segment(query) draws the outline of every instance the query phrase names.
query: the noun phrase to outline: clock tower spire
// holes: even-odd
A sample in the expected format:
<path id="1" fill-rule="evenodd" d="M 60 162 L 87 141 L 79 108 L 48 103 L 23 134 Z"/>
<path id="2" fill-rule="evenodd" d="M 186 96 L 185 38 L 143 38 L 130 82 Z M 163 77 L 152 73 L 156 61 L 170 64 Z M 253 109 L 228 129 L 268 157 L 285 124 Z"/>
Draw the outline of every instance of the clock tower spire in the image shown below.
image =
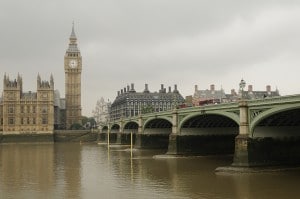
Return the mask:
<path id="1" fill-rule="evenodd" d="M 82 62 L 82 58 L 79 50 L 77 44 L 77 39 L 74 28 L 74 21 L 73 23 L 72 30 L 69 39 L 69 45 L 64 57 L 65 82 L 65 89 L 66 111 L 66 128 L 69 129 L 75 124 L 81 124 L 81 80 Z"/>

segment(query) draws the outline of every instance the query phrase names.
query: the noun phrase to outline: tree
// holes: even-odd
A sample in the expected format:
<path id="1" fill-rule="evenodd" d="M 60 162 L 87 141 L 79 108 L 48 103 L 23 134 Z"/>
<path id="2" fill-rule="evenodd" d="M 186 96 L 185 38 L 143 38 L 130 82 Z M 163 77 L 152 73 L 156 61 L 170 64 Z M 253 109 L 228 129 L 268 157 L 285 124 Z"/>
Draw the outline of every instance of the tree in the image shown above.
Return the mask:
<path id="1" fill-rule="evenodd" d="M 95 117 L 90 117 L 82 116 L 82 126 L 86 128 L 86 129 L 90 129 L 96 127 L 96 122 L 94 118 Z"/>
<path id="2" fill-rule="evenodd" d="M 82 124 L 77 123 L 75 123 L 71 125 L 70 129 L 73 130 L 81 130 L 85 128 L 81 125 Z"/>
<path id="3" fill-rule="evenodd" d="M 97 124 L 104 123 L 106 123 L 107 122 L 109 118 L 109 114 L 110 102 L 105 102 L 104 98 L 102 96 L 101 99 L 97 101 L 95 109 L 92 111 L 93 115 L 94 118 Z"/>

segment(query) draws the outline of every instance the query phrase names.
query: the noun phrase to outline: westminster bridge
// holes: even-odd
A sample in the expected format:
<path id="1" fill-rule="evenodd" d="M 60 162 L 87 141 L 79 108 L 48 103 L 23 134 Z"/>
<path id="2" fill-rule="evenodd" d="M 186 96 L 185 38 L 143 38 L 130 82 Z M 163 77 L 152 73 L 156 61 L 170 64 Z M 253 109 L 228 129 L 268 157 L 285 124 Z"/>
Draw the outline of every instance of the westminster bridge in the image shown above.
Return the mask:
<path id="1" fill-rule="evenodd" d="M 233 103 L 216 104 L 210 105 L 176 109 L 169 111 L 144 114 L 134 117 L 120 119 L 101 126 L 100 131 L 99 142 L 106 142 L 118 144 L 130 144 L 131 132 L 133 135 L 135 148 L 165 148 L 170 155 L 204 155 L 227 154 L 234 154 L 233 163 L 234 166 L 257 166 L 287 164 L 296 164 L 300 163 L 300 95 L 285 96 L 253 100 L 243 100 Z"/>

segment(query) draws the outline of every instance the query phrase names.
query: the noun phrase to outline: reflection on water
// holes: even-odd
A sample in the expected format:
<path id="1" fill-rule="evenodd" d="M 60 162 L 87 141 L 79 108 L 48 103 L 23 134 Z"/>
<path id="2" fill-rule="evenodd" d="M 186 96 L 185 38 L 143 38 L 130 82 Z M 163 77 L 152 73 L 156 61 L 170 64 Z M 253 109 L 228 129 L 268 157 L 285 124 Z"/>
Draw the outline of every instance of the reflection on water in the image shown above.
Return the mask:
<path id="1" fill-rule="evenodd" d="M 0 198 L 113 198 L 140 198 L 144 199 L 157 198 L 230 198 L 295 198 L 300 192 L 298 185 L 300 178 L 300 170 L 285 172 L 263 173 L 248 174 L 216 175 L 214 171 L 216 167 L 229 165 L 232 160 L 232 156 L 210 157 L 194 157 L 186 158 L 154 159 L 153 155 L 164 153 L 156 150 L 133 151 L 133 159 L 130 153 L 125 147 L 112 147 L 108 150 L 105 145 L 66 143 L 58 144 L 10 144 L 0 145 Z"/>

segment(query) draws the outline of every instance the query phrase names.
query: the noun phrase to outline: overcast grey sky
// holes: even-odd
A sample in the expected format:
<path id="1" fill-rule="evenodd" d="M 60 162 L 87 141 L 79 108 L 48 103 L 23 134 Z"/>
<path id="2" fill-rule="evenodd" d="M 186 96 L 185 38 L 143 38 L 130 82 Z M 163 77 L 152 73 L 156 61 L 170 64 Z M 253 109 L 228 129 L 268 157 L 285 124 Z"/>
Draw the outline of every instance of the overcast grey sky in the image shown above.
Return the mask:
<path id="1" fill-rule="evenodd" d="M 250 0 L 141 0 L 36 0 L 0 0 L 0 78 L 3 79 L 4 73 L 9 74 L 10 78 L 16 78 L 18 72 L 23 76 L 24 91 L 36 91 L 36 76 L 39 72 L 43 80 L 48 80 L 52 72 L 55 82 L 55 87 L 64 97 L 64 70 L 63 63 L 64 55 L 68 45 L 73 19 L 75 23 L 75 30 L 83 59 L 82 86 L 82 100 L 83 114 L 89 117 L 96 103 L 102 96 L 106 99 L 114 100 L 118 90 L 131 83 L 135 83 L 136 90 L 143 91 L 145 82 L 149 84 L 150 91 L 158 91 L 161 83 L 167 86 L 178 85 L 179 92 L 184 96 L 193 94 L 195 84 L 199 84 L 199 89 L 208 89 L 210 84 L 215 84 L 217 89 L 224 88 L 227 94 L 233 88 L 238 89 L 238 85 L 242 77 L 257 90 L 264 90 L 267 84 L 272 85 L 272 90 L 277 87 L 282 95 L 295 94 L 300 93 L 300 1 L 278 0 Z M 0 81 L 0 92 L 3 88 L 2 81 Z"/>

